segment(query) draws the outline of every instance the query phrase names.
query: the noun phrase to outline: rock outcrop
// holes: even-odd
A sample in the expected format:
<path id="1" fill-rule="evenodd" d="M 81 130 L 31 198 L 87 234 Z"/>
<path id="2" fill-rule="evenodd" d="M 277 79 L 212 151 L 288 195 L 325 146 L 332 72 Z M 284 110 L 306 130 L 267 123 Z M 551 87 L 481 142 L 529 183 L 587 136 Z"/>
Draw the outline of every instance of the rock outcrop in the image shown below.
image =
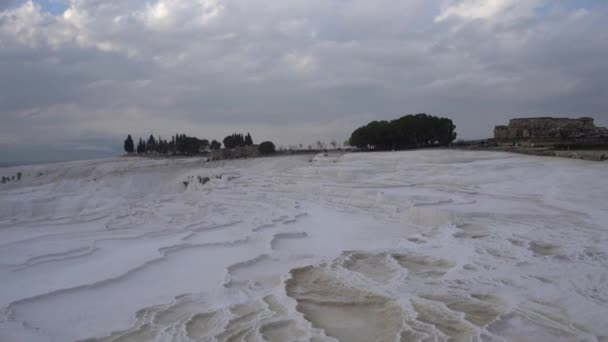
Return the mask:
<path id="1" fill-rule="evenodd" d="M 541 117 L 539 118 L 519 118 L 510 120 L 509 126 L 496 126 L 494 130 L 494 137 L 496 141 L 592 141 L 608 141 L 608 129 L 595 126 L 593 118 L 584 117 L 576 119 L 564 118 Z"/>

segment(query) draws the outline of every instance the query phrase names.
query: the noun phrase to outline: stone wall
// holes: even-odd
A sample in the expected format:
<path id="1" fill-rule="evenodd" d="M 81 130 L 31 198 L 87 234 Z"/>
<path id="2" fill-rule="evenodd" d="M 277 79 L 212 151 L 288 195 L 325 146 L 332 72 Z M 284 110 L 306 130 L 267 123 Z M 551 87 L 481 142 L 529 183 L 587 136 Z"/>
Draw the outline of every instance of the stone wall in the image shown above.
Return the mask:
<path id="1" fill-rule="evenodd" d="M 576 119 L 543 117 L 541 118 L 519 118 L 510 120 L 509 126 L 496 126 L 494 130 L 494 138 L 498 141 L 561 141 L 584 140 L 588 139 L 593 140 L 608 140 L 608 129 L 595 126 L 594 119 L 585 117 Z"/>
<path id="2" fill-rule="evenodd" d="M 494 138 L 497 140 L 508 140 L 509 136 L 509 127 L 507 126 L 496 126 L 494 130 Z"/>

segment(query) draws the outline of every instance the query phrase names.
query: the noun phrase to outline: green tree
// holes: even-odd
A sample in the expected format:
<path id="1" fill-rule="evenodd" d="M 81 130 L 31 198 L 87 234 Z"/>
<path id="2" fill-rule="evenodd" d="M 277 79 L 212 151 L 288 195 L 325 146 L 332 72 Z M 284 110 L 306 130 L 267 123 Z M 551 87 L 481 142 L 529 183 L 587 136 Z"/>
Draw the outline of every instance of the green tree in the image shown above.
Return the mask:
<path id="1" fill-rule="evenodd" d="M 140 137 L 137 147 L 137 152 L 138 154 L 142 154 L 146 152 L 146 150 L 147 150 L 145 141 L 141 138 Z"/>
<path id="2" fill-rule="evenodd" d="M 238 147 L 246 146 L 247 144 L 246 139 L 242 134 L 234 133 L 233 134 L 224 138 L 223 143 L 225 148 L 230 149 Z"/>
<path id="3" fill-rule="evenodd" d="M 156 140 L 153 135 L 150 135 L 150 136 L 147 142 L 147 146 L 146 151 L 151 152 L 155 151 L 156 145 Z"/>
<path id="4" fill-rule="evenodd" d="M 253 145 L 253 141 L 251 136 L 250 133 L 247 133 L 246 137 L 245 135 L 245 145 L 249 146 Z"/>
<path id="5" fill-rule="evenodd" d="M 258 151 L 263 155 L 273 154 L 276 150 L 274 143 L 273 143 L 270 141 L 264 141 L 266 142 L 262 142 L 258 147 Z"/>
<path id="6" fill-rule="evenodd" d="M 456 139 L 455 126 L 449 118 L 440 118 L 422 113 L 413 115 L 406 115 L 398 119 L 390 121 L 374 121 L 355 130 L 348 141 L 349 145 L 363 149 L 380 150 L 403 149 L 427 147 L 440 146 L 446 146 Z"/>
<path id="7" fill-rule="evenodd" d="M 124 144 L 124 148 L 125 152 L 129 153 L 133 153 L 135 151 L 134 144 L 133 140 L 130 134 L 129 134 L 127 138 L 125 139 Z"/>
<path id="8" fill-rule="evenodd" d="M 212 141 L 210 146 L 211 150 L 217 150 L 221 149 L 221 145 L 222 145 L 219 141 L 215 140 Z"/>

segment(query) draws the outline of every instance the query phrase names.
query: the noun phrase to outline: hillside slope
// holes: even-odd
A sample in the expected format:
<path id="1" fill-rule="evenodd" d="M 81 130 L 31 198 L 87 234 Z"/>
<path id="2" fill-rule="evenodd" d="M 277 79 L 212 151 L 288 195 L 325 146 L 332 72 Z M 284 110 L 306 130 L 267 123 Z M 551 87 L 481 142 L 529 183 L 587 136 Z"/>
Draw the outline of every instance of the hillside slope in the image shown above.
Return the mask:
<path id="1" fill-rule="evenodd" d="M 265 158 L 207 163 L 198 159 L 158 160 L 127 158 L 5 168 L 0 168 L 0 176 L 22 173 L 22 179 L 0 187 L 0 341 L 69 341 L 86 339 L 144 341 L 284 341 L 289 340 L 342 341 L 479 340 L 600 340 L 608 338 L 605 319 L 608 315 L 608 166 L 600 163 L 495 153 L 451 150 Z"/>

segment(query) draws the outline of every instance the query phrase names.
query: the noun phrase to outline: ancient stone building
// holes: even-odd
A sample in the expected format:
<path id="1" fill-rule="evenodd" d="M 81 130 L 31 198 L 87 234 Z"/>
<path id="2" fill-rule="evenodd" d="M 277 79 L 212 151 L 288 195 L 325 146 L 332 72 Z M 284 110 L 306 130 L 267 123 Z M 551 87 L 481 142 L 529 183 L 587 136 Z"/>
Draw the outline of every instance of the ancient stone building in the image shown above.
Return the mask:
<path id="1" fill-rule="evenodd" d="M 498 141 L 590 141 L 594 140 L 599 141 L 608 141 L 608 129 L 595 126 L 593 118 L 584 117 L 576 119 L 543 117 L 537 118 L 519 118 L 510 120 L 509 126 L 496 126 L 494 130 L 494 138 Z"/>

